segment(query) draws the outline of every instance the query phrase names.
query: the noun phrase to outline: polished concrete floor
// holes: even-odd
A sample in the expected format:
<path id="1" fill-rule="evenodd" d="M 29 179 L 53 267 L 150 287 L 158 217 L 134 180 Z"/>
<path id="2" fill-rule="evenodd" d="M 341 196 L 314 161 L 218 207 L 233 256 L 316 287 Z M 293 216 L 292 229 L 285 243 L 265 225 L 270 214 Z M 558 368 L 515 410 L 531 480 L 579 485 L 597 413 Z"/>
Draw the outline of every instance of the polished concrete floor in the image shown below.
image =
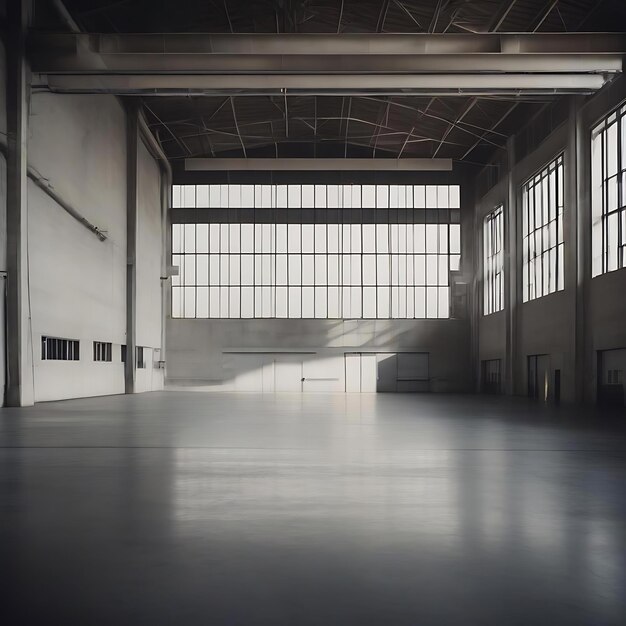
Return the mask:
<path id="1" fill-rule="evenodd" d="M 594 413 L 542 409 L 523 400 L 433 395 L 269 395 L 168 392 L 41 404 L 30 409 L 0 409 L 0 624 L 257 625 L 558 625 L 626 625 L 626 433 L 620 420 L 606 421 Z"/>

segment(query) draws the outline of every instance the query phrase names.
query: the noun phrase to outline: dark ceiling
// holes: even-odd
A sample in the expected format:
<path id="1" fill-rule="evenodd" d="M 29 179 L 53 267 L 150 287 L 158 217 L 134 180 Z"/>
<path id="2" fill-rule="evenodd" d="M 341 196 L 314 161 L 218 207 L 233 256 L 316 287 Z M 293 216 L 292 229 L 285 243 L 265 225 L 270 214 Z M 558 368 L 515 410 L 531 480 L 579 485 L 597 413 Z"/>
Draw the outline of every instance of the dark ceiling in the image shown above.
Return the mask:
<path id="1" fill-rule="evenodd" d="M 146 97 L 142 98 L 151 128 L 170 159 L 176 160 L 192 156 L 311 156 L 448 157 L 470 163 L 484 163 L 505 144 L 506 139 L 525 120 L 553 102 L 552 96 L 369 96 L 234 96 L 192 96 Z M 626 28 L 626 0 L 388 0 L 65 0 L 64 4 L 79 27 L 86 32 L 285 32 L 294 33 L 519 32 L 620 31 Z M 64 30 L 48 0 L 37 0 L 34 27 L 45 30 Z"/>

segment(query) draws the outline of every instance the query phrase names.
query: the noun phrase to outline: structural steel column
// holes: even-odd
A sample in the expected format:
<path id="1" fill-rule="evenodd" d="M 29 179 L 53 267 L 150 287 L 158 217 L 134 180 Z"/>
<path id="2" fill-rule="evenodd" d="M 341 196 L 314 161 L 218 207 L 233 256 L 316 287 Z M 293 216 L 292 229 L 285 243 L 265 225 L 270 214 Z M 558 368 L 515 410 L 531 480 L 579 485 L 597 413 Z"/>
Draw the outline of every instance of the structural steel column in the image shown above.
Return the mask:
<path id="1" fill-rule="evenodd" d="M 139 139 L 138 108 L 136 103 L 130 102 L 126 111 L 127 121 L 127 259 L 126 286 L 126 342 L 125 393 L 135 393 L 136 384 L 136 310 L 137 294 L 136 263 L 138 212 L 138 145 Z"/>
<path id="2" fill-rule="evenodd" d="M 593 377 L 594 368 L 592 363 L 593 349 L 588 324 L 589 317 L 588 310 L 589 286 L 591 278 L 591 193 L 589 181 L 591 180 L 590 141 L 585 132 L 583 113 L 583 103 L 580 98 L 575 98 L 570 111 L 570 141 L 574 142 L 572 151 L 575 156 L 576 232 L 576 293 L 575 316 L 575 399 L 577 403 L 593 403 L 594 382 Z"/>
<path id="3" fill-rule="evenodd" d="M 7 404 L 11 406 L 25 406 L 34 404 L 32 338 L 31 334 L 28 269 L 27 194 L 27 165 L 29 82 L 29 71 L 25 58 L 25 42 L 29 16 L 29 2 L 25 0 L 14 0 L 8 3 L 6 36 L 7 72 L 6 100 L 7 116 L 7 379 Z"/>
<path id="4" fill-rule="evenodd" d="M 518 284 L 517 234 L 518 230 L 517 197 L 513 172 L 515 160 L 514 138 L 512 135 L 507 142 L 507 187 L 506 208 L 504 216 L 505 238 L 505 263 L 504 267 L 505 279 L 505 295 L 506 327 L 505 392 L 509 395 L 513 395 L 517 392 L 516 377 L 519 368 L 517 350 Z"/>

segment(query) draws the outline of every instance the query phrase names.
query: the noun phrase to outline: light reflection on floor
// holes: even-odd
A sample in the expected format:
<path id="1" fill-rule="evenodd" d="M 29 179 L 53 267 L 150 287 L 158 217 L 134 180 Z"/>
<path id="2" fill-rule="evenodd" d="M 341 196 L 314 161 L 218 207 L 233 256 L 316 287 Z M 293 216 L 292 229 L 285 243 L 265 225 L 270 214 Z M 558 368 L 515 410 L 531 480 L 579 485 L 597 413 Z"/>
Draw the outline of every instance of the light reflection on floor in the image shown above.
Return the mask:
<path id="1" fill-rule="evenodd" d="M 41 404 L 29 410 L 0 410 L 0 541 L 6 597 L 0 612 L 11 612 L 9 624 L 33 624 L 53 616 L 56 621 L 96 624 L 182 623 L 243 624 L 624 624 L 626 611 L 626 431 L 569 408 L 539 410 L 526 402 L 462 396 L 272 394 L 266 395 L 174 392 Z"/>

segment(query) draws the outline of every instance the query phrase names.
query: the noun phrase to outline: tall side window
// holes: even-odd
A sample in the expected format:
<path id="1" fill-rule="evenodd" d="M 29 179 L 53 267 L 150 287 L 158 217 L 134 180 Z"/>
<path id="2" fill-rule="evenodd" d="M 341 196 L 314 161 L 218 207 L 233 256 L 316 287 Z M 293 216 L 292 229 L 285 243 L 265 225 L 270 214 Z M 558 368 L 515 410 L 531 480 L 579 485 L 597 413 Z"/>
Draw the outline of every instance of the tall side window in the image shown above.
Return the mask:
<path id="1" fill-rule="evenodd" d="M 484 297 L 483 313 L 487 315 L 502 310 L 504 306 L 503 246 L 504 229 L 503 224 L 503 209 L 502 204 L 485 217 L 483 228 L 483 267 L 484 279 L 483 283 Z"/>
<path id="2" fill-rule="evenodd" d="M 592 273 L 594 277 L 626 266 L 626 104 L 606 117 L 592 132 Z"/>
<path id="3" fill-rule="evenodd" d="M 563 221 L 564 202 L 563 189 L 563 155 L 561 155 L 531 178 L 522 187 L 523 279 L 523 302 L 533 300 L 564 289 L 564 254 Z"/>

